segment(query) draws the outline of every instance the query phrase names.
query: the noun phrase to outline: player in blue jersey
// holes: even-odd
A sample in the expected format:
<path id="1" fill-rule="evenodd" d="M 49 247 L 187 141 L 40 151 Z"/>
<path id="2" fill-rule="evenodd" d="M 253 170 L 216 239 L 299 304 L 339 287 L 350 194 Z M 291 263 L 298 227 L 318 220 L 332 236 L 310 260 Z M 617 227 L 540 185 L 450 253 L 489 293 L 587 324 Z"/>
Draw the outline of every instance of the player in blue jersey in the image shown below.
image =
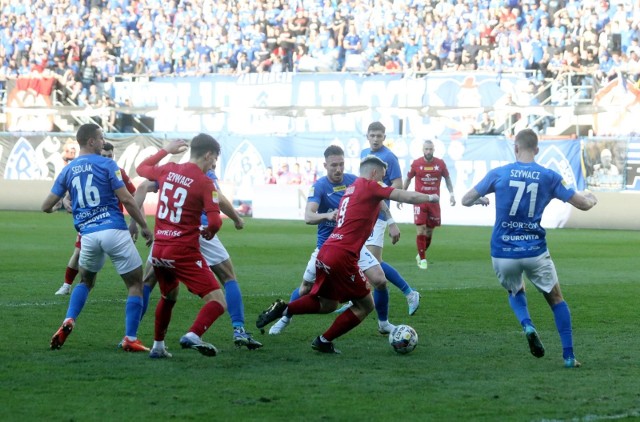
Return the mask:
<path id="1" fill-rule="evenodd" d="M 336 226 L 335 220 L 339 203 L 347 187 L 355 181 L 358 176 L 344 173 L 344 151 L 339 146 L 331 145 L 324 152 L 325 161 L 324 166 L 328 174 L 317 180 L 310 189 L 305 212 L 305 220 L 307 224 L 317 225 L 317 245 L 310 258 L 303 276 L 303 280 L 299 288 L 293 291 L 290 301 L 294 301 L 310 292 L 316 279 L 316 258 L 320 248 L 331 234 Z M 395 328 L 388 320 L 389 293 L 387 288 L 385 275 L 379 263 L 366 247 L 362 247 L 358 265 L 374 288 L 373 292 L 375 308 L 378 315 L 378 331 L 382 334 L 389 334 Z M 290 323 L 291 317 L 283 316 L 269 330 L 269 335 L 279 335 Z"/>
<path id="2" fill-rule="evenodd" d="M 244 329 L 244 306 L 241 292 L 230 256 L 226 249 L 216 234 L 212 239 L 208 240 L 201 236 L 199 238 L 200 250 L 208 265 L 224 288 L 226 302 L 232 325 L 234 344 L 238 347 L 246 347 L 250 350 L 254 350 L 264 346 L 256 340 Z M 212 179 L 217 190 L 220 210 L 232 220 L 236 229 L 240 230 L 244 228 L 244 221 L 227 198 L 221 192 L 217 177 L 212 169 L 206 175 Z M 144 305 L 143 316 L 146 311 L 151 293 L 157 282 L 149 256 L 144 275 Z M 139 187 L 135 196 L 137 205 L 141 207 L 148 192 L 157 192 L 158 188 L 156 181 L 145 181 Z M 206 215 L 204 212 L 201 218 L 201 226 L 205 228 L 208 224 Z"/>
<path id="3" fill-rule="evenodd" d="M 570 310 L 561 292 L 555 267 L 547 248 L 544 229 L 540 225 L 543 212 L 551 200 L 556 199 L 566 202 L 581 210 L 588 210 L 597 204 L 597 198 L 590 192 L 579 192 L 565 186 L 562 177 L 557 173 L 538 164 L 534 160 L 538 150 L 538 136 L 530 129 L 525 129 L 516 134 L 514 147 L 516 162 L 492 170 L 472 189 L 463 196 L 462 201 L 463 206 L 471 206 L 475 204 L 488 205 L 490 200 L 484 196 L 495 192 L 496 217 L 491 240 L 491 253 L 493 266 L 500 283 L 509 293 L 509 304 L 522 326 L 532 354 L 536 357 L 544 357 L 545 350 L 528 312 L 523 273 L 539 291 L 541 291 L 553 312 L 557 329 L 561 339 L 565 367 L 572 368 L 581 366 L 574 356 Z"/>
<path id="4" fill-rule="evenodd" d="M 80 251 L 79 262 L 81 281 L 71 294 L 66 317 L 61 326 L 52 337 L 50 344 L 51 349 L 60 349 L 75 325 L 75 321 L 86 303 L 88 295 L 95 283 L 97 273 L 103 266 L 107 254 L 127 286 L 128 294 L 126 310 L 125 335 L 122 348 L 126 351 L 149 351 L 136 337 L 143 305 L 142 292 L 142 261 L 133 242 L 122 212 L 119 207 L 120 202 L 142 229 L 142 234 L 147 240 L 147 244 L 151 244 L 153 237 L 147 226 L 145 219 L 123 182 L 120 170 L 114 160 L 101 156 L 104 140 L 101 128 L 94 124 L 84 124 L 79 128 L 76 136 L 80 149 L 79 156 L 66 166 L 56 179 L 51 191 L 42 204 L 42 211 L 49 213 L 53 212 L 55 204 L 64 197 L 66 192 L 70 192 L 74 225 L 82 237 L 82 247 Z"/>
<path id="5" fill-rule="evenodd" d="M 418 292 L 412 289 L 396 269 L 382 260 L 382 251 L 384 243 L 384 238 L 387 226 L 389 227 L 389 233 L 394 244 L 400 239 L 400 232 L 388 209 L 389 202 L 387 199 L 387 211 L 381 210 L 371 235 L 364 244 L 380 263 L 386 277 L 390 282 L 401 290 L 406 297 L 409 309 L 409 314 L 413 315 L 418 309 L 420 301 L 420 296 Z M 373 122 L 368 126 L 367 136 L 370 146 L 361 152 L 361 158 L 373 155 L 383 160 L 387 165 L 387 170 L 383 180 L 386 185 L 399 189 L 403 189 L 402 174 L 398 159 L 392 151 L 383 144 L 386 137 L 386 128 L 381 122 Z"/>

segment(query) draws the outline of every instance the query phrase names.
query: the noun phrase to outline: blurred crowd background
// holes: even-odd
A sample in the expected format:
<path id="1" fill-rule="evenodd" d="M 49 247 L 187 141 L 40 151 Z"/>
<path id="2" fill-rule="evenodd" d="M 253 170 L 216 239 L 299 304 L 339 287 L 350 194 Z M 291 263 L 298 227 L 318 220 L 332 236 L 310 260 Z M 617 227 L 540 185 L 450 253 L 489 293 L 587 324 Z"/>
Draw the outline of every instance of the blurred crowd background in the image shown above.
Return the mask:
<path id="1" fill-rule="evenodd" d="M 45 73 L 55 76 L 59 91 L 72 104 L 109 107 L 108 83 L 122 78 L 170 76 L 203 76 L 211 74 L 241 74 L 253 72 L 322 72 L 401 73 L 419 76 L 434 71 L 469 71 L 522 72 L 531 78 L 533 87 L 544 79 L 561 78 L 574 86 L 583 86 L 582 96 L 588 99 L 599 85 L 623 75 L 637 84 L 640 73 L 640 0 L 439 0 L 230 0 L 224 1 L 202 0 L 179 1 L 141 0 L 0 0 L 0 84 L 4 85 L 8 79 Z"/>

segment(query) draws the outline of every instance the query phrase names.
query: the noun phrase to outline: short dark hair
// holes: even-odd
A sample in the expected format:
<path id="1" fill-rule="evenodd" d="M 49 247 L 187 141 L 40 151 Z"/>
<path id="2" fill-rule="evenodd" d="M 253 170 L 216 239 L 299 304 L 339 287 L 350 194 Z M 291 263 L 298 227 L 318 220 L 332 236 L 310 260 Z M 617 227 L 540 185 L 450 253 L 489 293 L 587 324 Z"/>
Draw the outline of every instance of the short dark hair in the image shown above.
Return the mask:
<path id="1" fill-rule="evenodd" d="M 88 123 L 81 125 L 76 134 L 76 140 L 80 146 L 86 146 L 89 139 L 95 136 L 97 130 L 102 129 L 97 124 L 91 123 Z"/>
<path id="2" fill-rule="evenodd" d="M 212 152 L 219 156 L 220 152 L 220 145 L 215 138 L 207 134 L 201 133 L 193 138 L 190 145 L 191 151 L 194 157 L 198 158 L 204 156 L 208 152 Z"/>
<path id="3" fill-rule="evenodd" d="M 377 131 L 381 131 L 384 133 L 386 132 L 386 128 L 385 127 L 381 122 L 377 121 L 376 122 L 372 122 L 368 127 L 367 132 Z"/>
<path id="4" fill-rule="evenodd" d="M 534 150 L 538 147 L 538 136 L 534 130 L 530 129 L 524 129 L 516 134 L 515 139 L 515 143 L 523 149 Z"/>
<path id="5" fill-rule="evenodd" d="M 113 151 L 114 149 L 114 145 L 109 142 L 107 142 L 105 141 L 102 149 L 106 151 Z"/>
<path id="6" fill-rule="evenodd" d="M 342 148 L 340 146 L 336 145 L 331 145 L 325 149 L 324 156 L 326 160 L 329 156 L 344 156 L 344 152 Z"/>

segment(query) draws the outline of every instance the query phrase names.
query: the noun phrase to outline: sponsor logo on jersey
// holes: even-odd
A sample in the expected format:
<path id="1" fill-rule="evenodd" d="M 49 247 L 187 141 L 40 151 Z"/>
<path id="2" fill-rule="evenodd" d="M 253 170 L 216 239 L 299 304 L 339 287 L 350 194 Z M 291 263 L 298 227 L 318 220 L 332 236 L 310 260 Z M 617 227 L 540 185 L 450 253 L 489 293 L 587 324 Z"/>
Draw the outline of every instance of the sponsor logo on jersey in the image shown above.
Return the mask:
<path id="1" fill-rule="evenodd" d="M 355 187 L 353 185 L 348 187 L 345 190 L 345 195 L 349 195 L 353 193 L 355 191 Z"/>
<path id="2" fill-rule="evenodd" d="M 504 228 L 516 229 L 537 230 L 539 227 L 537 222 L 530 222 L 510 221 L 506 221 L 501 223 L 501 226 Z"/>
<path id="3" fill-rule="evenodd" d="M 341 186 L 337 186 L 333 187 L 333 192 L 340 192 L 345 190 L 346 188 L 346 186 L 344 185 L 339 185 Z"/>
<path id="4" fill-rule="evenodd" d="M 151 257 L 151 262 L 154 267 L 158 267 L 175 268 L 174 264 L 175 260 L 166 259 Z"/>

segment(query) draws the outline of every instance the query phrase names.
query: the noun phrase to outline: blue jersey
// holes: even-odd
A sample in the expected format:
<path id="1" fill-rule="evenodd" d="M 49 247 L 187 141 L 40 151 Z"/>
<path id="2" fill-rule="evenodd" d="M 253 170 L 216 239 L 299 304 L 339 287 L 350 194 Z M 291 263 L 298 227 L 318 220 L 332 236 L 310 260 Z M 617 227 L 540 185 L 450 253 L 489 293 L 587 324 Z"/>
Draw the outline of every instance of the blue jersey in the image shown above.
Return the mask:
<path id="1" fill-rule="evenodd" d="M 350 174 L 344 174 L 342 183 L 333 184 L 326 176 L 322 177 L 315 182 L 310 189 L 307 202 L 313 202 L 318 204 L 318 213 L 326 213 L 337 209 L 340 201 L 345 192 L 347 186 L 352 184 L 356 180 L 357 176 Z M 336 221 L 323 221 L 318 225 L 317 234 L 317 248 L 320 248 L 335 228 Z"/>
<path id="2" fill-rule="evenodd" d="M 206 174 L 213 182 L 216 189 L 216 191 L 220 192 L 218 181 L 218 179 L 215 173 L 211 170 L 209 170 Z M 201 218 L 201 225 L 204 226 L 208 226 L 208 221 L 206 213 L 203 211 Z"/>
<path id="3" fill-rule="evenodd" d="M 127 230 L 127 226 L 122 212 L 119 206 L 119 201 L 114 191 L 125 186 L 120 170 L 116 162 L 110 158 L 106 158 L 96 154 L 86 154 L 75 159 L 65 166 L 57 178 L 51 190 L 53 194 L 63 197 L 68 190 L 70 194 L 75 228 L 81 235 L 108 229 L 114 229 Z"/>
<path id="4" fill-rule="evenodd" d="M 534 162 L 530 163 L 515 162 L 492 170 L 475 186 L 475 190 L 482 196 L 495 191 L 496 218 L 491 240 L 491 256 L 498 258 L 522 258 L 538 256 L 547 250 L 545 237 L 546 233 L 540 224 L 543 212 L 551 200 L 555 198 L 565 202 L 569 200 L 575 193 L 574 189 L 565 187 L 562 177 L 557 173 Z"/>
<path id="5" fill-rule="evenodd" d="M 382 182 L 391 187 L 391 181 L 398 178 L 402 179 L 402 171 L 401 171 L 398 159 L 394 153 L 390 149 L 385 146 L 383 146 L 373 153 L 370 148 L 364 149 L 361 153 L 361 159 L 369 155 L 373 155 L 379 158 L 387 164 L 386 172 Z M 377 218 L 382 220 L 382 213 L 380 213 Z M 388 207 L 390 203 L 389 200 L 385 200 Z"/>

